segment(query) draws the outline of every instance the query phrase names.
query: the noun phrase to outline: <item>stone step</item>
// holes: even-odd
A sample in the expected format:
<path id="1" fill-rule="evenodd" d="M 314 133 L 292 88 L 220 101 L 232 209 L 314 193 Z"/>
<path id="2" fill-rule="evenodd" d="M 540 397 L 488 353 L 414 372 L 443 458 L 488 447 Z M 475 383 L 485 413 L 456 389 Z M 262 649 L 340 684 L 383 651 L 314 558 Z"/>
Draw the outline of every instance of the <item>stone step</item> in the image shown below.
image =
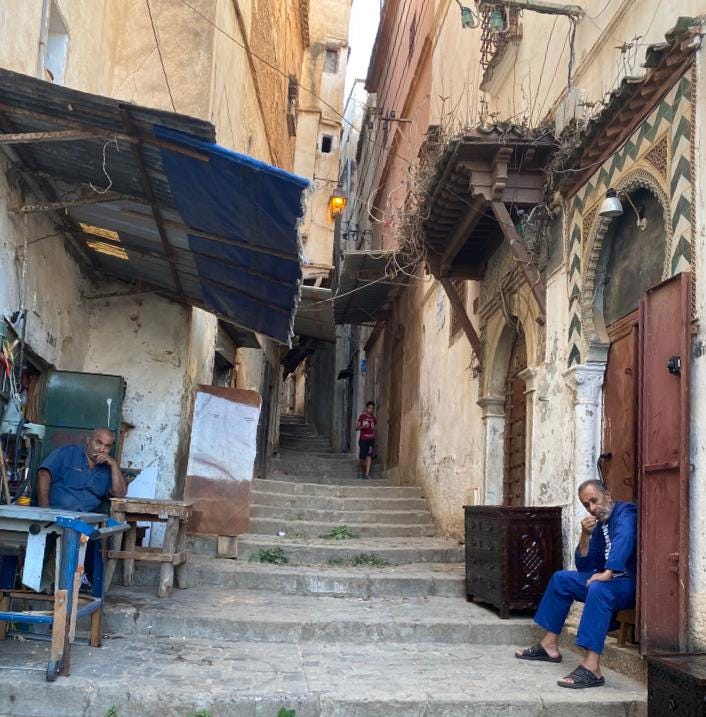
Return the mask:
<path id="1" fill-rule="evenodd" d="M 301 508 L 319 510 L 348 511 L 367 511 L 371 510 L 394 511 L 414 511 L 427 510 L 426 500 L 422 498 L 348 497 L 326 496 L 313 496 L 309 495 L 297 496 L 287 493 L 282 493 L 263 491 L 256 488 L 251 492 L 251 502 L 263 506 L 287 507 L 295 509 Z"/>
<path id="2" fill-rule="evenodd" d="M 339 469 L 333 470 L 323 469 L 311 472 L 307 472 L 300 468 L 295 472 L 292 473 L 279 471 L 268 473 L 267 479 L 272 480 L 281 480 L 304 483 L 315 483 L 325 485 L 347 485 L 351 486 L 360 485 L 365 485 L 366 481 L 356 478 L 356 468 L 347 469 L 344 473 Z M 381 486 L 389 486 L 394 487 L 395 485 L 391 480 L 379 478 L 377 474 L 373 474 L 370 479 L 375 484 Z"/>
<path id="3" fill-rule="evenodd" d="M 398 565 L 414 563 L 456 563 L 464 560 L 464 548 L 456 543 L 442 538 L 360 538 L 351 540 L 335 541 L 319 539 L 304 539 L 286 538 L 248 533 L 238 538 L 238 554 L 240 559 L 247 560 L 265 550 L 280 548 L 291 565 L 311 565 L 328 564 L 332 561 L 341 561 L 348 562 L 361 556 L 374 556 L 390 565 Z M 202 537 L 193 543 L 195 552 L 216 555 L 216 540 Z"/>
<path id="4" fill-rule="evenodd" d="M 427 597 L 431 596 L 465 598 L 465 566 L 461 563 L 404 565 L 378 568 L 321 566 L 311 567 L 250 562 L 246 560 L 220 559 L 193 554 L 188 567 L 188 584 L 190 588 L 210 586 L 242 590 L 261 590 L 283 595 L 333 596 L 355 598 L 384 597 Z M 135 572 L 135 585 L 156 586 L 159 582 L 159 566 L 138 562 Z"/>
<path id="5" fill-rule="evenodd" d="M 297 717 L 567 717 L 645 717 L 646 691 L 643 685 L 605 669 L 606 685 L 600 689 L 570 690 L 559 688 L 555 682 L 569 672 L 579 660 L 577 655 L 561 664 L 523 662 L 513 659 L 511 646 L 501 645 L 378 643 L 367 645 L 333 643 L 318 641 L 301 643 L 239 643 L 219 637 L 215 640 L 160 638 L 134 635 L 130 640 L 107 638 L 100 650 L 74 644 L 71 676 L 49 684 L 44 677 L 49 644 L 6 640 L 0 643 L 0 713 L 18 717 L 64 717 L 117 715 L 121 717 L 171 716 L 186 717 L 203 710 L 215 717 L 276 717 L 281 708 L 295 711 Z"/>
<path id="6" fill-rule="evenodd" d="M 331 455 L 341 455 L 337 452 L 334 452 L 329 441 L 324 441 L 313 443 L 309 441 L 285 440 L 280 441 L 280 451 L 285 451 L 292 453 L 300 454 L 304 456 L 323 456 L 327 457 Z"/>
<path id="7" fill-rule="evenodd" d="M 276 592 L 211 587 L 207 590 L 188 589 L 174 591 L 168 601 L 157 596 L 154 587 L 130 587 L 114 586 L 109 592 L 103 616 L 103 631 L 130 639 L 134 635 L 257 642 L 307 642 L 317 640 L 356 644 L 391 642 L 503 645 L 529 644 L 539 632 L 529 618 L 512 617 L 501 621 L 493 610 L 455 598 L 436 597 L 408 598 L 373 598 L 365 599 L 318 596 L 283 595 Z"/>
<path id="8" fill-rule="evenodd" d="M 280 507 L 258 504 L 256 496 L 251 506 L 251 518 L 260 518 L 273 520 L 296 521 L 306 521 L 324 523 L 335 525 L 369 524 L 431 524 L 431 515 L 427 510 L 415 511 L 387 511 L 383 510 L 351 511 L 294 507 Z"/>
<path id="9" fill-rule="evenodd" d="M 299 496 L 307 496 L 349 498 L 367 498 L 376 500 L 380 498 L 422 498 L 422 490 L 417 486 L 392 486 L 379 480 L 359 480 L 344 485 L 311 483 L 294 481 L 290 477 L 283 476 L 279 478 L 257 479 L 253 481 L 252 488 L 255 493 L 266 492 Z"/>
<path id="10" fill-rule="evenodd" d="M 282 530 L 289 536 L 313 538 L 323 537 L 327 534 L 336 526 L 336 522 L 320 521 L 276 519 L 272 518 L 251 517 L 249 530 L 250 534 L 271 535 L 277 535 Z M 435 526 L 431 522 L 406 524 L 380 523 L 366 523 L 352 522 L 347 525 L 356 537 L 369 538 L 433 536 L 436 534 Z"/>

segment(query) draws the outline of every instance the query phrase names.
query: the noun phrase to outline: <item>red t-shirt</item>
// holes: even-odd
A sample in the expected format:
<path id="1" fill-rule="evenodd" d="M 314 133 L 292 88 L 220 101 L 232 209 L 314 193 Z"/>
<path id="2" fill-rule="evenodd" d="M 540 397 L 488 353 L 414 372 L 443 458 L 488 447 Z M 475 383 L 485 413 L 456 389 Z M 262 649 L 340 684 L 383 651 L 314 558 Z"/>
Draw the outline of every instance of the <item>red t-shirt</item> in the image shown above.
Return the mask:
<path id="1" fill-rule="evenodd" d="M 360 433 L 360 440 L 374 440 L 377 420 L 375 416 L 372 416 L 365 412 L 360 415 L 358 421 L 358 425 L 362 426 Z"/>

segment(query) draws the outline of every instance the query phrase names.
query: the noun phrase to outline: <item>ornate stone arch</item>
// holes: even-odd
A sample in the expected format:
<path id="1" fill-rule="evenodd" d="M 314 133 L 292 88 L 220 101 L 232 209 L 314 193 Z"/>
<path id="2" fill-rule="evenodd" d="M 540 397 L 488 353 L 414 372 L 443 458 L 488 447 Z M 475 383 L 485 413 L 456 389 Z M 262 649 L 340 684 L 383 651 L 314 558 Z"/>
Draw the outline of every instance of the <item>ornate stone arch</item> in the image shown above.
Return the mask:
<path id="1" fill-rule="evenodd" d="M 586 348 L 585 356 L 589 362 L 606 361 L 609 345 L 609 341 L 602 312 L 595 312 L 596 286 L 596 275 L 606 235 L 611 225 L 612 219 L 599 216 L 596 210 L 588 233 L 584 255 L 584 276 L 579 301 L 583 340 Z M 670 274 L 670 264 L 673 230 L 669 197 L 660 179 L 643 165 L 629 172 L 614 184 L 615 190 L 629 192 L 638 188 L 646 189 L 654 196 L 663 212 L 665 235 L 664 263 L 662 277 L 667 278 Z"/>

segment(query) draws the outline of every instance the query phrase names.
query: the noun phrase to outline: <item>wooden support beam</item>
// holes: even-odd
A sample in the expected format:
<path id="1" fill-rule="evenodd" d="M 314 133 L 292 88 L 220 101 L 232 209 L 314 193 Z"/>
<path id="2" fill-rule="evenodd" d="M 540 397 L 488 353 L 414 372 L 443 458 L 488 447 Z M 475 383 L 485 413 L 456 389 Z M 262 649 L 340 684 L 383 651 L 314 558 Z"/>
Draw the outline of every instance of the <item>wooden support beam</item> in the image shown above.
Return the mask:
<path id="1" fill-rule="evenodd" d="M 478 335 L 467 313 L 466 308 L 451 279 L 445 278 L 441 278 L 440 282 L 450 300 L 453 308 L 457 313 L 462 327 L 480 364 L 482 360 L 482 346 Z"/>
<path id="2" fill-rule="evenodd" d="M 508 243 L 515 259 L 518 263 L 524 275 L 539 306 L 542 316 L 546 315 L 546 288 L 537 267 L 533 263 L 532 258 L 522 242 L 508 211 L 506 206 L 503 202 L 493 201 L 491 205 L 493 212 Z"/>
<path id="3" fill-rule="evenodd" d="M 42 142 L 59 141 L 93 140 L 110 139 L 107 135 L 94 132 L 79 130 L 58 130 L 54 131 L 32 132 L 0 133 L 0 144 L 25 144 Z"/>
<path id="4" fill-rule="evenodd" d="M 135 202 L 139 202 L 140 200 L 120 194 L 112 192 L 108 192 L 104 194 L 95 194 L 81 199 L 71 200 L 67 200 L 37 204 L 28 204 L 16 209 L 10 209 L 8 213 L 19 214 L 38 213 L 42 212 L 53 211 L 76 207 L 106 203 L 121 200 Z"/>
<path id="5" fill-rule="evenodd" d="M 441 257 L 439 269 L 441 278 L 448 276 L 451 267 L 458 254 L 477 225 L 483 215 L 483 209 L 485 202 L 482 197 L 476 196 L 471 201 L 466 213 L 456 227 L 451 237 L 447 242 Z"/>

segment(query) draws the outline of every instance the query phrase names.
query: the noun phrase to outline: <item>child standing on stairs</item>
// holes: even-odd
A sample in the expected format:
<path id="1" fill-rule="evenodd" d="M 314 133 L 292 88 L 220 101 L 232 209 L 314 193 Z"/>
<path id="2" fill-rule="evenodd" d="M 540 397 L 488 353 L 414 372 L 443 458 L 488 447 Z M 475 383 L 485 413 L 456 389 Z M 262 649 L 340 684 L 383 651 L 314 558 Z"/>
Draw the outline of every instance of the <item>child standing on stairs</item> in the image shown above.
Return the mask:
<path id="1" fill-rule="evenodd" d="M 377 419 L 374 414 L 375 410 L 375 402 L 369 401 L 366 405 L 365 411 L 359 416 L 356 427 L 356 431 L 360 431 L 359 442 L 359 467 L 358 478 L 366 479 L 370 477 L 375 440 L 375 436 Z"/>

